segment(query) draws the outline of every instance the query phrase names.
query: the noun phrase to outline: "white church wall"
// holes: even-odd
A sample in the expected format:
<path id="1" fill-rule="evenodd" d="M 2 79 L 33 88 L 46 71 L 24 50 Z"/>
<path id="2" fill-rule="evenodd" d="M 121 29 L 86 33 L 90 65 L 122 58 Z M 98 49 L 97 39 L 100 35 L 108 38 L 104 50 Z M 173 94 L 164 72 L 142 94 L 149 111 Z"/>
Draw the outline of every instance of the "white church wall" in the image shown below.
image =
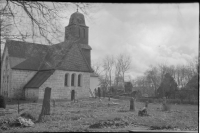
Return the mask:
<path id="1" fill-rule="evenodd" d="M 31 78 L 35 75 L 37 71 L 20 70 L 19 70 L 13 69 L 12 71 L 11 86 L 10 91 L 11 89 L 10 93 L 11 91 L 10 96 L 12 98 L 17 98 L 19 96 L 23 97 L 23 90 L 22 90 L 23 88 Z"/>
<path id="2" fill-rule="evenodd" d="M 39 93 L 39 89 L 37 88 L 26 88 L 25 91 L 25 95 L 26 99 L 31 100 L 37 100 L 38 98 Z"/>
<path id="3" fill-rule="evenodd" d="M 94 91 L 96 87 L 96 89 L 101 86 L 99 85 L 100 83 L 99 78 L 97 77 L 90 77 L 90 88 L 94 95 Z M 91 97 L 92 97 L 91 93 L 90 96 Z"/>
<path id="4" fill-rule="evenodd" d="M 71 99 L 71 90 L 75 90 L 77 98 L 82 98 L 89 97 L 90 78 L 90 73 L 85 72 L 81 72 L 69 71 L 56 70 L 39 88 L 39 99 L 43 99 L 44 95 L 44 91 L 46 87 L 48 87 L 52 88 L 51 93 L 51 98 L 54 99 Z M 67 73 L 69 74 L 70 84 L 69 86 L 65 86 L 65 74 Z M 71 86 L 71 76 L 74 72 L 76 75 L 75 86 Z M 78 74 L 81 74 L 82 76 L 82 86 L 79 87 L 78 84 Z"/>

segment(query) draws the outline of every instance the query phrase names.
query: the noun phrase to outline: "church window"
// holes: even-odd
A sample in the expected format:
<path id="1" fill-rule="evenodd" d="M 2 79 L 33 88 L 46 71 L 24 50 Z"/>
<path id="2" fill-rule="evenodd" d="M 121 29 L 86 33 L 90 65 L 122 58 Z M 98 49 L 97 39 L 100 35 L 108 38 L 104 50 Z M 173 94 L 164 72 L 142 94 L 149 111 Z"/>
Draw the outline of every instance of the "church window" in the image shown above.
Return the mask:
<path id="1" fill-rule="evenodd" d="M 65 86 L 68 86 L 68 82 L 69 74 L 65 74 Z"/>
<path id="2" fill-rule="evenodd" d="M 72 74 L 71 79 L 71 86 L 75 86 L 75 74 Z"/>
<path id="3" fill-rule="evenodd" d="M 8 67 L 8 57 L 6 57 L 6 70 Z"/>
<path id="4" fill-rule="evenodd" d="M 81 86 L 82 78 L 81 74 L 79 74 L 78 77 L 78 86 L 80 87 Z"/>

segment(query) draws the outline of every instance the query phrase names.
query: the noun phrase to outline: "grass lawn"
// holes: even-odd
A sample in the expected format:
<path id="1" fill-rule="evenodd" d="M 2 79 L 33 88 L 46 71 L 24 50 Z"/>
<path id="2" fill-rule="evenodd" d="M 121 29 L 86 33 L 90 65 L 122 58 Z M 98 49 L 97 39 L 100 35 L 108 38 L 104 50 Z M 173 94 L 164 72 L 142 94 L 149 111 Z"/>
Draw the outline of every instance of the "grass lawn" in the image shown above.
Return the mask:
<path id="1" fill-rule="evenodd" d="M 144 116 L 142 117 L 137 114 L 140 108 L 144 107 L 144 103 L 139 102 L 135 102 L 135 112 L 129 111 L 129 100 L 122 100 L 112 99 L 108 102 L 108 98 L 102 98 L 101 102 L 97 99 L 91 98 L 83 99 L 78 102 L 74 103 L 70 101 L 57 101 L 54 108 L 51 102 L 51 115 L 45 116 L 42 122 L 36 124 L 32 127 L 24 127 L 26 128 L 18 127 L 11 127 L 6 130 L 0 130 L 0 132 L 42 132 L 47 131 L 45 132 L 78 131 L 97 131 L 123 131 L 128 132 L 128 130 L 150 130 L 151 126 L 165 127 L 169 127 L 169 129 L 162 129 L 165 130 L 181 130 L 198 131 L 198 106 L 192 105 L 171 105 L 171 111 L 164 112 L 159 109 L 161 105 L 157 104 L 149 103 L 148 110 L 149 116 Z M 38 118 L 42 107 L 42 103 L 24 103 L 20 104 L 20 108 L 21 112 L 28 112 L 32 114 L 36 118 Z M 7 119 L 15 119 L 18 115 L 16 111 L 11 114 L 5 114 L 4 116 L 0 116 L 0 121 Z M 12 105 L 7 105 L 7 109 L 12 109 L 17 110 L 17 103 Z M 116 105 L 107 105 L 112 102 L 119 104 Z M 102 124 L 102 123 L 108 127 L 97 127 Z M 113 121 L 118 124 L 113 125 Z M 97 124 L 100 122 L 101 124 Z"/>

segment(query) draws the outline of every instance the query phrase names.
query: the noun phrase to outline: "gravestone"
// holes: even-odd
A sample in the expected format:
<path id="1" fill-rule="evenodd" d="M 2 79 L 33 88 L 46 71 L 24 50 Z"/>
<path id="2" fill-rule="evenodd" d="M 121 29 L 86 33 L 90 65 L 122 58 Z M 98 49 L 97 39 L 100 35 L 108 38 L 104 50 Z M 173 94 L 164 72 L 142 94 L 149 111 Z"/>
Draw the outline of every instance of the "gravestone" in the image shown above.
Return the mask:
<path id="1" fill-rule="evenodd" d="M 71 101 L 75 101 L 75 90 L 72 90 L 71 93 Z"/>
<path id="2" fill-rule="evenodd" d="M 5 99 L 1 94 L 0 97 L 0 108 L 4 108 L 5 110 L 6 106 Z"/>
<path id="3" fill-rule="evenodd" d="M 95 98 L 97 98 L 97 89 L 95 87 L 94 91 L 95 95 Z"/>
<path id="4" fill-rule="evenodd" d="M 135 111 L 134 98 L 130 98 L 130 111 Z"/>
<path id="5" fill-rule="evenodd" d="M 101 91 L 99 86 L 98 88 L 98 96 L 100 99 L 101 95 Z"/>
<path id="6" fill-rule="evenodd" d="M 147 108 L 149 103 L 147 100 L 145 103 L 145 107 Z"/>
<path id="7" fill-rule="evenodd" d="M 47 87 L 48 88 L 45 88 L 44 98 L 43 101 L 42 110 L 40 115 L 38 121 L 40 121 L 43 115 L 50 115 L 50 100 L 51 92 L 51 88 Z"/>

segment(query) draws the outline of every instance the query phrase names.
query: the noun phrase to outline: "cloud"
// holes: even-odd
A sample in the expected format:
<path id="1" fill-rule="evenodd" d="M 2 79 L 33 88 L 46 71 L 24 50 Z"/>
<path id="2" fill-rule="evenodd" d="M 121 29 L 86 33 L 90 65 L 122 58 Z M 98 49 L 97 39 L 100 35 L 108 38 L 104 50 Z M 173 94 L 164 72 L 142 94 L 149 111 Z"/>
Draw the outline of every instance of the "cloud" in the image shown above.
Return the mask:
<path id="1" fill-rule="evenodd" d="M 105 4 L 95 15 L 95 19 L 96 23 L 92 25 L 89 25 L 90 29 L 90 44 L 93 48 L 92 53 L 92 60 L 99 60 L 105 57 L 105 55 L 117 55 L 121 53 L 131 54 L 130 55 L 132 58 L 132 68 L 128 75 L 131 75 L 131 77 L 135 77 L 137 75 L 141 75 L 150 65 L 154 65 L 162 63 L 165 63 L 170 65 L 185 64 L 195 56 L 197 56 L 198 52 L 198 29 L 199 24 L 197 20 L 198 20 L 198 8 L 197 4 L 178 4 L 180 5 L 170 4 L 153 5 L 145 4 L 138 5 L 132 4 Z"/>

